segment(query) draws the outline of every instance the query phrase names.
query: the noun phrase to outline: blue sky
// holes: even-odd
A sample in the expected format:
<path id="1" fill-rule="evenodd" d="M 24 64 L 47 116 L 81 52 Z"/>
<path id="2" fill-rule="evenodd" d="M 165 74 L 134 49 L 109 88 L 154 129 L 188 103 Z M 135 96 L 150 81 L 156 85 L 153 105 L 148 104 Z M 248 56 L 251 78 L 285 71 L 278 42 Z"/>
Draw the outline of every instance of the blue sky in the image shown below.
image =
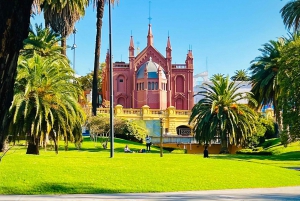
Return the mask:
<path id="1" fill-rule="evenodd" d="M 219 73 L 232 76 L 236 70 L 247 69 L 250 65 L 250 61 L 261 54 L 258 50 L 262 45 L 270 40 L 275 40 L 281 36 L 286 36 L 288 31 L 284 27 L 279 11 L 288 1 L 284 0 L 193 0 L 186 1 L 178 0 L 151 0 L 150 13 L 155 48 L 164 55 L 167 42 L 167 38 L 169 33 L 172 49 L 172 63 L 184 63 L 186 58 L 187 50 L 191 47 L 194 58 L 194 74 L 201 73 L 207 69 L 210 77 L 214 74 Z M 147 33 L 149 21 L 149 0 L 120 0 L 119 4 L 114 6 L 112 10 L 112 44 L 113 62 L 118 61 L 123 61 L 128 62 L 128 50 L 131 33 L 134 39 L 135 47 L 139 46 L 140 50 L 145 48 L 147 40 Z M 77 33 L 75 38 L 77 47 L 75 58 L 75 69 L 77 74 L 81 75 L 85 75 L 93 70 L 96 29 L 96 12 L 91 5 L 87 10 L 85 15 L 76 25 Z M 100 62 L 104 62 L 106 53 L 109 46 L 108 37 L 109 37 L 108 26 L 108 5 L 106 5 L 103 21 Z M 70 35 L 67 41 L 68 46 L 72 46 L 74 41 L 74 36 Z M 73 63 L 73 52 L 68 48 L 67 54 Z M 37 17 L 35 22 L 41 22 L 41 18 Z"/>

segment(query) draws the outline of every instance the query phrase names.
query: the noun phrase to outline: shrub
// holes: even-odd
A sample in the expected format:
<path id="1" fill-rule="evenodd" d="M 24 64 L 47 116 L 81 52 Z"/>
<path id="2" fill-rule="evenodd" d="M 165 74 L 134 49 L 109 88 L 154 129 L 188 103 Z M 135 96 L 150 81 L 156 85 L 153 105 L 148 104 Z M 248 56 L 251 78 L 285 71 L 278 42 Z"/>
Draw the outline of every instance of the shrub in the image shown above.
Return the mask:
<path id="1" fill-rule="evenodd" d="M 254 151 L 258 152 L 263 151 L 263 147 L 255 147 L 257 148 L 253 148 L 252 151 L 253 151 L 256 152 Z"/>
<path id="2" fill-rule="evenodd" d="M 271 138 L 273 139 L 269 139 L 265 141 L 265 142 L 261 144 L 261 147 L 266 148 L 268 148 L 272 146 L 277 145 L 281 143 L 280 140 L 281 139 L 275 138 Z"/>
<path id="3" fill-rule="evenodd" d="M 291 141 L 290 135 L 289 135 L 287 130 L 285 130 L 281 132 L 279 136 L 280 138 L 281 143 L 285 146 L 283 147 L 287 147 L 287 146 Z"/>
<path id="4" fill-rule="evenodd" d="M 250 149 L 243 149 L 236 152 L 236 154 L 252 155 L 272 155 L 272 152 L 263 150 L 261 147 L 257 149 L 259 151 L 257 151 Z"/>
<path id="5" fill-rule="evenodd" d="M 262 115 L 260 115 L 255 123 L 255 131 L 252 136 L 247 138 L 245 141 L 244 147 L 246 148 L 250 148 L 255 147 L 264 142 L 265 138 L 269 138 L 275 135 L 274 123 L 272 119 L 268 119 Z"/>
<path id="6" fill-rule="evenodd" d="M 125 119 L 117 118 L 118 117 L 114 118 L 114 132 L 116 137 L 119 138 L 136 142 L 138 142 L 142 143 L 148 133 L 145 122 L 141 120 L 133 121 Z M 96 115 L 98 116 L 93 116 L 89 118 L 87 123 L 87 127 L 91 132 L 91 134 L 94 134 L 101 135 L 109 133 L 110 124 L 109 117 L 108 115 Z"/>
<path id="7" fill-rule="evenodd" d="M 187 150 L 185 149 L 173 149 L 175 150 L 171 151 L 171 153 L 176 154 L 186 154 L 187 152 Z"/>
<path id="8" fill-rule="evenodd" d="M 242 149 L 238 151 L 237 150 L 236 154 L 241 154 L 252 153 L 252 149 Z"/>

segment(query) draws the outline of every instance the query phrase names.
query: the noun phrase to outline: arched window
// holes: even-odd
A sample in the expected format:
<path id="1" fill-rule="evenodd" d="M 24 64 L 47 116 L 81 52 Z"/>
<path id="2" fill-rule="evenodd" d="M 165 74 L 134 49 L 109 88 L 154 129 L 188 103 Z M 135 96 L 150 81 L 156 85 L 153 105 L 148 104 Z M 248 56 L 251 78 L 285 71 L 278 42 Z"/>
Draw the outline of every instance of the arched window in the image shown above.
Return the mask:
<path id="1" fill-rule="evenodd" d="M 138 91 L 139 89 L 139 84 L 137 82 L 136 87 Z"/>
<path id="2" fill-rule="evenodd" d="M 148 82 L 148 90 L 151 90 L 151 82 Z"/>
<path id="3" fill-rule="evenodd" d="M 158 90 L 158 82 L 156 82 L 155 85 L 155 89 Z"/>

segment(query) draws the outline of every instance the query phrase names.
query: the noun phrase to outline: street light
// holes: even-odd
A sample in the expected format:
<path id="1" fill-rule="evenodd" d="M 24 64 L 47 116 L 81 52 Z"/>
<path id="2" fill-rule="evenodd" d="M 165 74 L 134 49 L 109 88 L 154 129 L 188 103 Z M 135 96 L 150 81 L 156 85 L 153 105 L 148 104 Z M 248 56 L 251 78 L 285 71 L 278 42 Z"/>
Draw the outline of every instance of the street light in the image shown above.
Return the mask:
<path id="1" fill-rule="evenodd" d="M 77 30 L 74 26 L 73 32 L 74 36 L 74 42 L 72 48 L 71 46 L 71 50 L 74 50 L 73 53 L 73 69 L 75 74 L 76 74 L 75 71 L 75 49 L 77 48 L 75 37 L 76 39 L 76 36 Z"/>
<path id="2" fill-rule="evenodd" d="M 113 73 L 112 54 L 112 42 L 111 23 L 111 1 L 109 0 L 109 38 L 109 58 L 110 76 L 110 157 L 113 158 L 114 156 L 114 119 L 113 107 L 114 103 L 113 94 Z"/>
<path id="3" fill-rule="evenodd" d="M 160 127 L 161 128 L 160 131 L 160 157 L 163 157 L 163 123 L 164 125 L 163 111 L 161 111 L 163 110 L 159 111 Z"/>

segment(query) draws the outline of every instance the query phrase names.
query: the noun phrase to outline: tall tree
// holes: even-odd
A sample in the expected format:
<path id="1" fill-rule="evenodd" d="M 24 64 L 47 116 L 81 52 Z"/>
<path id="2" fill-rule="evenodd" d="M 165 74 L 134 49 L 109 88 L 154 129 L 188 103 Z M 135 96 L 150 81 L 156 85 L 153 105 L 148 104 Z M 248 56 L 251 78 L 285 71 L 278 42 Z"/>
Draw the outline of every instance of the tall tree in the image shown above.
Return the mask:
<path id="1" fill-rule="evenodd" d="M 237 70 L 235 71 L 235 75 L 231 77 L 231 80 L 234 81 L 249 81 L 249 77 L 246 70 L 242 69 L 244 70 Z"/>
<path id="2" fill-rule="evenodd" d="M 0 98 L 0 152 L 3 148 L 3 143 L 5 139 L 4 131 L 8 129 L 8 122 L 9 110 L 11 103 L 13 99 L 13 89 L 14 85 L 18 59 L 20 50 L 23 46 L 23 40 L 27 38 L 30 21 L 31 10 L 33 3 L 38 3 L 38 0 L 0 0 L 0 45 L 1 43 L 0 52 Z"/>
<path id="3" fill-rule="evenodd" d="M 92 114 L 95 115 L 96 115 L 97 108 L 99 104 L 98 82 L 99 66 L 100 55 L 101 39 L 102 22 L 104 11 L 104 5 L 106 1 L 106 0 L 93 0 L 94 8 L 96 5 L 97 9 L 97 10 L 96 35 L 95 53 L 94 68 L 93 82 L 92 97 Z M 119 1 L 120 0 L 107 0 L 109 3 L 113 4 Z"/>
<path id="4" fill-rule="evenodd" d="M 280 67 L 278 73 L 278 78 L 281 91 L 278 98 L 279 100 L 279 105 L 282 109 L 283 129 L 287 131 L 286 133 L 291 137 L 295 139 L 300 137 L 300 89 L 300 70 L 299 66 L 300 60 L 300 38 L 298 34 L 296 36 L 294 33 L 293 41 L 285 45 L 281 52 L 281 58 L 279 62 Z"/>
<path id="5" fill-rule="evenodd" d="M 286 39 L 282 38 L 279 38 L 278 41 L 270 40 L 269 43 L 264 44 L 263 47 L 258 50 L 261 51 L 262 55 L 257 57 L 251 62 L 252 64 L 249 69 L 251 73 L 250 79 L 252 83 L 252 88 L 251 92 L 255 95 L 254 96 L 258 103 L 258 108 L 261 108 L 262 105 L 268 105 L 273 104 L 276 116 L 276 121 L 280 124 L 278 104 L 277 99 L 278 101 L 279 87 L 278 82 L 277 75 L 279 68 L 278 62 L 281 56 L 281 50 L 286 43 Z"/>
<path id="6" fill-rule="evenodd" d="M 60 34 L 61 34 L 62 38 L 61 45 L 63 47 L 62 52 L 62 54 L 66 55 L 66 37 L 72 33 L 73 32 L 75 23 L 85 14 L 85 9 L 89 2 L 88 0 L 59 0 L 61 1 L 53 0 L 48 0 L 43 2 L 42 6 L 44 13 L 45 22 L 46 26 L 50 26 L 54 31 Z"/>
<path id="7" fill-rule="evenodd" d="M 27 135 L 29 145 L 27 150 L 27 154 L 39 154 L 39 144 L 40 140 L 46 140 L 46 136 L 50 134 L 56 145 L 59 136 L 64 136 L 66 140 L 65 145 L 67 146 L 69 140 L 81 140 L 81 126 L 84 122 L 84 113 L 78 102 L 78 97 L 82 92 L 80 86 L 71 80 L 75 80 L 73 71 L 68 62 L 64 59 L 59 59 L 56 57 L 41 57 L 40 55 L 34 54 L 32 58 L 20 58 L 15 88 L 15 93 L 10 112 L 12 117 L 9 131 L 13 134 L 19 133 Z M 23 122 L 22 126 L 18 122 Z M 57 146 L 55 147 L 57 152 Z"/>
<path id="8" fill-rule="evenodd" d="M 0 82 L 0 149 L 1 150 L 3 149 L 4 135 L 4 131 L 8 129 L 8 121 L 9 108 L 11 104 L 13 97 L 13 91 L 18 58 L 20 49 L 23 47 L 23 40 L 27 38 L 29 31 L 30 17 L 32 13 L 32 8 L 39 12 L 40 10 L 40 3 L 47 1 L 33 0 L 1 0 L 0 3 L 0 43 L 2 44 L 0 50 L 0 77 L 3 78 Z M 56 1 L 51 3 L 57 3 Z"/>
<path id="9" fill-rule="evenodd" d="M 289 2 L 280 10 L 282 18 L 283 18 L 283 22 L 288 29 L 289 29 L 293 28 L 295 32 L 299 30 L 300 26 L 300 0 L 293 0 Z"/>
<path id="10" fill-rule="evenodd" d="M 189 123 L 193 125 L 193 130 L 195 134 L 195 138 L 201 143 L 210 144 L 213 140 L 220 139 L 221 141 L 222 148 L 220 153 L 228 153 L 228 143 L 238 145 L 236 144 L 241 144 L 250 136 L 254 130 L 254 125 L 256 114 L 251 108 L 244 104 L 239 104 L 239 101 L 246 99 L 250 102 L 257 103 L 251 96 L 251 93 L 247 92 L 241 93 L 237 91 L 242 85 L 235 85 L 235 83 L 230 81 L 228 76 L 225 78 L 211 79 L 212 84 L 206 84 L 201 88 L 202 90 L 196 94 L 204 97 L 192 108 L 192 112 Z"/>

